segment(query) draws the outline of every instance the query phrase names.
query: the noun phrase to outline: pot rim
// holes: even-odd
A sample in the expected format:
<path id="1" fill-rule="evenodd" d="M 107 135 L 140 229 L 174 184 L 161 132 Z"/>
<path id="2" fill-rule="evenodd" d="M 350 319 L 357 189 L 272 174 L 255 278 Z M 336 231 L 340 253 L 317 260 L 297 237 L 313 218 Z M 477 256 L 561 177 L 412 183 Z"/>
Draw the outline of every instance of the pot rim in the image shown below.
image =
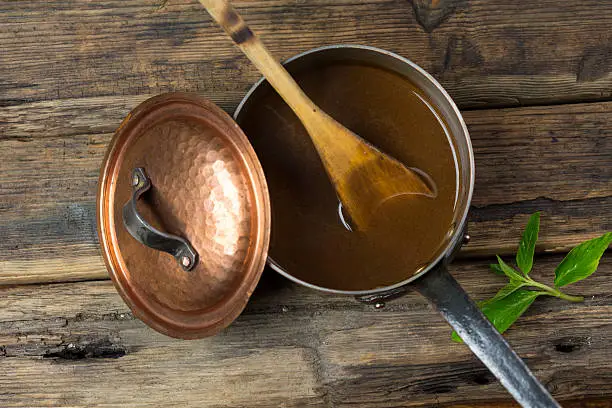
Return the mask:
<path id="1" fill-rule="evenodd" d="M 268 254 L 267 263 L 271 268 L 291 281 L 312 289 L 327 293 L 357 296 L 374 295 L 394 290 L 403 287 L 421 277 L 447 258 L 462 241 L 468 214 L 473 194 L 475 178 L 475 166 L 473 148 L 466 124 L 458 108 L 448 93 L 433 76 L 412 61 L 397 54 L 377 47 L 352 44 L 338 44 L 323 46 L 311 49 L 293 56 L 281 63 L 285 65 L 308 55 L 328 50 L 353 48 L 381 54 L 396 59 L 419 73 L 439 91 L 449 104 L 458 121 L 465 136 L 465 140 L 467 145 L 470 170 L 470 177 L 465 207 L 451 239 L 448 242 L 445 248 L 426 268 L 406 279 L 395 284 L 374 289 L 354 291 L 333 289 L 315 285 L 300 279 L 287 272 Z M 234 121 L 237 119 L 244 106 L 258 87 L 266 80 L 263 76 L 249 89 L 237 107 L 233 115 Z"/>

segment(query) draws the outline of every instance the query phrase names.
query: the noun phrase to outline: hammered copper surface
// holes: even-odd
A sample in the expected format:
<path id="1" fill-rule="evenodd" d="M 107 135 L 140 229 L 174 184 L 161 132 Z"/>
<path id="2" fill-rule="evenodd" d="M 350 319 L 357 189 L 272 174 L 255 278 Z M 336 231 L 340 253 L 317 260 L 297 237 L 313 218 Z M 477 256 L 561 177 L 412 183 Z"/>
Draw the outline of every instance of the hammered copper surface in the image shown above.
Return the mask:
<path id="1" fill-rule="evenodd" d="M 117 133 L 111 145 L 101 184 L 100 235 L 112 276 L 125 300 L 143 320 L 158 330 L 176 337 L 190 338 L 213 334 L 230 323 L 243 309 L 258 280 L 266 258 L 270 218 L 266 184 L 259 164 L 245 137 L 229 116 L 212 104 L 194 96 L 171 94 L 155 98 L 138 107 Z M 144 167 L 154 186 L 138 203 L 139 212 L 156 228 L 188 239 L 199 254 L 199 261 L 193 270 L 185 272 L 171 255 L 148 248 L 129 235 L 122 222 L 122 207 L 131 197 L 131 172 L 136 167 Z"/>

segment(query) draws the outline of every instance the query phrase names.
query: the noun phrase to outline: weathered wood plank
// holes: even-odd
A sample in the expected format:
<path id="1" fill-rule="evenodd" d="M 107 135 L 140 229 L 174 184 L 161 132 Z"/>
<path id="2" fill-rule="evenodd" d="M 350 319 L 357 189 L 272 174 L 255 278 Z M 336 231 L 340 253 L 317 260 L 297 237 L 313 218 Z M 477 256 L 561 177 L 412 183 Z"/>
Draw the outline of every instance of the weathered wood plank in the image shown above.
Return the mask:
<path id="1" fill-rule="evenodd" d="M 612 132 L 608 132 L 606 123 L 612 119 L 612 103 L 538 107 L 523 109 L 493 110 L 466 112 L 465 117 L 474 143 L 476 166 L 476 184 L 470 217 L 474 240 L 465 250 L 474 253 L 489 254 L 494 251 L 506 253 L 515 251 L 520 233 L 529 215 L 536 211 L 543 211 L 539 251 L 566 251 L 578 243 L 596 235 L 612 230 L 612 219 L 608 216 L 612 211 Z"/>
<path id="2" fill-rule="evenodd" d="M 233 325 L 216 337 L 195 341 L 174 340 L 157 334 L 132 317 L 109 281 L 0 288 L 0 405 L 4 407 L 31 406 L 61 407 L 126 406 L 142 407 L 173 406 L 312 406 L 347 407 L 512 406 L 510 397 L 464 346 L 449 341 L 450 329 L 418 295 L 410 294 L 378 310 L 345 297 L 325 296 L 297 286 L 268 271 L 244 313 Z M 573 304 L 551 298 L 539 299 L 506 335 L 512 345 L 565 407 L 610 407 L 612 374 L 610 339 L 612 332 L 612 256 L 605 257 L 596 275 L 575 285 L 571 292 L 587 296 L 585 304 Z M 493 294 L 503 283 L 503 279 L 487 271 L 486 262 L 453 265 L 453 274 L 477 300 Z M 534 276 L 550 278 L 559 256 L 536 259 Z"/>
<path id="3" fill-rule="evenodd" d="M 409 295 L 379 311 L 345 298 L 322 296 L 291 284 L 269 271 L 243 316 L 219 337 L 194 342 L 176 341 L 157 334 L 133 318 L 108 281 L 0 288 L 0 406 L 125 406 L 129 407 L 242 406 L 438 406 L 443 407 L 514 406 L 506 393 L 463 346 L 448 342 L 449 328 L 417 295 Z M 128 110 L 150 95 L 172 90 L 198 91 L 230 111 L 258 75 L 195 2 L 171 0 L 166 10 L 156 11 L 158 0 L 72 1 L 0 1 L 0 272 L 0 284 L 106 278 L 96 241 L 94 205 L 97 172 L 111 134 Z M 606 100 L 612 98 L 612 3 L 602 0 L 577 2 L 477 0 L 314 0 L 239 1 L 234 3 L 277 55 L 283 59 L 315 46 L 346 42 L 373 45 L 401 53 L 433 73 L 463 108 Z M 473 111 L 466 114 L 476 149 L 478 178 L 471 218 L 472 243 L 461 253 L 465 256 L 512 252 L 529 212 L 544 210 L 540 251 L 564 251 L 581 240 L 612 229 L 612 161 L 611 102 L 522 109 Z M 612 407 L 610 340 L 612 333 L 612 261 L 605 258 L 598 273 L 574 289 L 588 297 L 584 305 L 567 304 L 555 299 L 539 300 L 507 337 L 565 407 Z M 503 282 L 488 272 L 484 263 L 455 265 L 456 276 L 478 300 L 492 294 Z M 540 259 L 537 269 L 551 271 L 560 257 Z"/>
<path id="4" fill-rule="evenodd" d="M 612 32 L 612 3 L 605 0 L 589 0 L 559 4 L 556 0 L 529 1 L 479 0 L 325 0 L 309 1 L 283 0 L 269 1 L 244 0 L 234 2 L 252 27 L 259 32 L 276 55 L 283 59 L 316 46 L 343 43 L 358 43 L 376 46 L 396 52 L 413 60 L 438 78 L 462 107 L 507 106 L 564 101 L 586 101 L 609 99 L 612 95 Z M 9 105 L 32 101 L 106 95 L 155 94 L 173 90 L 194 91 L 213 96 L 224 106 L 234 106 L 258 74 L 196 2 L 189 0 L 171 0 L 163 10 L 157 10 L 161 0 L 43 1 L 0 1 L 0 104 Z"/>
<path id="5" fill-rule="evenodd" d="M 543 211 L 539 251 L 566 251 L 579 242 L 612 229 L 612 130 L 608 125 L 612 117 L 612 102 L 494 110 L 467 111 L 465 117 L 471 132 L 477 163 L 477 179 L 469 230 L 474 240 L 462 252 L 463 256 L 514 252 L 527 216 L 534 211 Z M 106 273 L 99 255 L 95 223 L 95 199 L 98 171 L 113 130 L 132 107 L 147 98 L 143 96 L 103 97 L 38 102 L 3 108 L 0 112 L 0 147 L 3 159 L 0 164 L 0 284 L 104 278 Z"/>

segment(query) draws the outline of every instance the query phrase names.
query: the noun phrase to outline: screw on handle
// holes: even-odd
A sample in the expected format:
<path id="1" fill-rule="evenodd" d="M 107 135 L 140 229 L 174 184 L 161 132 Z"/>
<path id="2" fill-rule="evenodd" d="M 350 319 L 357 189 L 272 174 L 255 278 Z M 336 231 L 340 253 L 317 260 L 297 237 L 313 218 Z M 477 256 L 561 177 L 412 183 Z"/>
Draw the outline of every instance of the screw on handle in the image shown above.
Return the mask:
<path id="1" fill-rule="evenodd" d="M 132 237 L 144 245 L 150 248 L 169 253 L 175 258 L 184 271 L 188 271 L 192 270 L 198 262 L 198 254 L 189 242 L 185 239 L 181 237 L 159 231 L 146 221 L 138 211 L 136 204 L 138 200 L 144 193 L 150 189 L 152 185 L 143 168 L 135 168 L 132 173 L 131 183 L 133 190 L 131 199 L 123 206 L 123 224 Z"/>

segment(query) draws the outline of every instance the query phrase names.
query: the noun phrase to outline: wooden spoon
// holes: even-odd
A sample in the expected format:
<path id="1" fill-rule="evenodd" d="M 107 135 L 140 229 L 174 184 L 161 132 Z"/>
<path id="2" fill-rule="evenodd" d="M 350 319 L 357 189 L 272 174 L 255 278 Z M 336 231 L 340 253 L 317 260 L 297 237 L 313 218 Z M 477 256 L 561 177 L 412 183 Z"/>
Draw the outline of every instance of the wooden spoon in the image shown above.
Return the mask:
<path id="1" fill-rule="evenodd" d="M 350 225 L 359 230 L 366 230 L 372 215 L 383 202 L 398 195 L 415 194 L 433 197 L 435 193 L 414 170 L 410 169 L 395 159 L 383 153 L 351 131 L 347 129 L 324 112 L 313 103 L 284 68 L 271 54 L 229 3 L 224 0 L 199 0 L 213 18 L 226 32 L 275 89 L 296 114 L 308 132 L 316 148 L 324 166 L 342 204 L 350 218 Z"/>

